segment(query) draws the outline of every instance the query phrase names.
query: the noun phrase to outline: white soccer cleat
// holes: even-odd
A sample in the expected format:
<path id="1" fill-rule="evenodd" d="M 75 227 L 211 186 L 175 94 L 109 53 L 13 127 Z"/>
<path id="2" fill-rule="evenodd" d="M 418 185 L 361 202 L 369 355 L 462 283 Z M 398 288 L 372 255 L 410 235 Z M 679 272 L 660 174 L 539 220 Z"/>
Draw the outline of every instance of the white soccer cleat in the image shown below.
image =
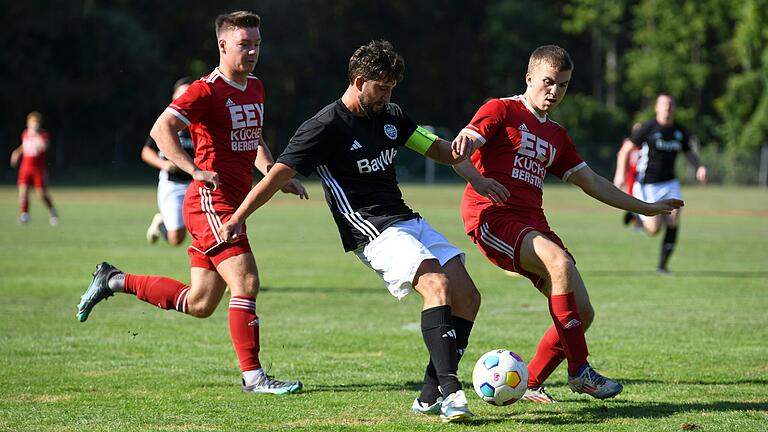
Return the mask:
<path id="1" fill-rule="evenodd" d="M 536 387 L 528 388 L 525 393 L 520 399 L 532 402 L 549 404 L 552 403 L 557 403 L 545 390 L 544 386 L 538 386 Z"/>
<path id="2" fill-rule="evenodd" d="M 579 375 L 575 377 L 568 376 L 568 384 L 570 389 L 576 393 L 584 393 L 598 399 L 605 399 L 614 397 L 620 393 L 623 389 L 623 385 L 616 381 L 605 377 L 598 373 L 588 364 L 587 364 Z"/>
<path id="3" fill-rule="evenodd" d="M 242 391 L 246 393 L 267 394 L 277 394 L 275 395 L 294 393 L 298 392 L 302 389 L 303 385 L 300 381 L 296 380 L 292 381 L 282 381 L 275 379 L 268 375 L 264 374 L 252 385 L 246 385 L 244 379 L 243 382 Z"/>
<path id="4" fill-rule="evenodd" d="M 413 403 L 411 407 L 411 411 L 416 414 L 431 415 L 437 415 L 441 413 L 441 409 L 443 398 L 439 396 L 435 403 L 430 405 L 425 402 L 421 402 L 418 398 L 414 399 Z"/>
<path id="5" fill-rule="evenodd" d="M 162 232 L 160 227 L 163 223 L 162 215 L 160 213 L 156 213 L 153 218 L 146 232 L 146 238 L 149 244 L 154 244 L 162 236 Z"/>
<path id="6" fill-rule="evenodd" d="M 458 390 L 455 392 L 450 394 L 443 399 L 440 409 L 441 408 L 440 417 L 443 422 L 463 422 L 468 421 L 475 416 L 468 408 L 468 404 L 463 390 Z"/>
<path id="7" fill-rule="evenodd" d="M 17 220 L 17 223 L 22 224 L 26 224 L 30 221 L 30 217 L 29 213 L 25 212 L 20 214 Z"/>

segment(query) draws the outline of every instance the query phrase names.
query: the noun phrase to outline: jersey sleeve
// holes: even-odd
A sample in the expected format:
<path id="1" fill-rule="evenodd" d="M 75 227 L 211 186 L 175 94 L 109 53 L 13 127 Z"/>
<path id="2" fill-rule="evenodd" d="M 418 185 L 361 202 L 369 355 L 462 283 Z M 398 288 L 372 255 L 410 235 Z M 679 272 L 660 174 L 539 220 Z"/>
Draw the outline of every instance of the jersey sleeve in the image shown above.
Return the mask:
<path id="1" fill-rule="evenodd" d="M 462 131 L 478 139 L 484 144 L 495 134 L 503 123 L 506 113 L 506 107 L 503 101 L 499 99 L 492 99 L 480 107 L 468 125 Z"/>
<path id="2" fill-rule="evenodd" d="M 327 162 L 330 151 L 330 147 L 332 140 L 329 139 L 330 134 L 327 125 L 313 118 L 306 121 L 299 127 L 286 148 L 276 161 L 290 167 L 305 176 L 309 176 L 318 166 Z"/>
<path id="3" fill-rule="evenodd" d="M 548 167 L 547 171 L 565 181 L 575 172 L 587 166 L 587 165 L 578 153 L 571 139 L 567 133 L 563 132 L 562 139 L 563 145 L 558 148 L 557 153 L 554 155 L 555 159 L 553 163 Z"/>
<path id="4" fill-rule="evenodd" d="M 636 130 L 630 135 L 629 139 L 636 147 L 640 147 L 645 142 L 650 130 L 653 125 L 653 121 L 642 123 L 641 127 Z"/>
<path id="5" fill-rule="evenodd" d="M 687 131 L 687 130 L 681 128 L 680 130 L 681 130 L 683 136 L 681 140 L 681 148 L 683 152 L 689 152 L 691 149 L 690 141 L 690 137 Z"/>
<path id="6" fill-rule="evenodd" d="M 211 94 L 210 87 L 203 80 L 198 80 L 191 84 L 187 91 L 172 102 L 165 110 L 170 112 L 178 118 L 188 126 L 192 123 L 198 123 L 203 117 L 209 109 L 211 98 Z"/>

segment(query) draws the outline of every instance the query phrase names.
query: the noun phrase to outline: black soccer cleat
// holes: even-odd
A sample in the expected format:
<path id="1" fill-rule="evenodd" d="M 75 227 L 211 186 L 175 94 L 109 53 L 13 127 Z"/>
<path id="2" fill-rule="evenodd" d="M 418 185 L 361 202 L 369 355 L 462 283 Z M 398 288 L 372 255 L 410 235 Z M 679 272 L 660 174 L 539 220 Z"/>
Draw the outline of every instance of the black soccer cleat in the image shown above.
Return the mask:
<path id="1" fill-rule="evenodd" d="M 86 321 L 93 307 L 102 300 L 114 295 L 113 291 L 109 288 L 108 283 L 109 278 L 115 274 L 122 272 L 107 262 L 102 262 L 96 266 L 96 270 L 93 274 L 93 278 L 85 293 L 81 296 L 81 300 L 78 306 L 78 310 L 77 317 L 80 322 Z"/>

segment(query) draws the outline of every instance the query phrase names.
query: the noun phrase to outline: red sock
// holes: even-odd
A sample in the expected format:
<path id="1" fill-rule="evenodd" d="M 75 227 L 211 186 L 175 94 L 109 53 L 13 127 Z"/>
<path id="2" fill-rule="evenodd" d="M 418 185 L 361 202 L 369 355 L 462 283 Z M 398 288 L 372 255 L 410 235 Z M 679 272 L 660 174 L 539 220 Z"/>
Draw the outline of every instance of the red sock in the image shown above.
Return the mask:
<path id="1" fill-rule="evenodd" d="M 553 324 L 546 332 L 540 341 L 535 355 L 528 364 L 529 377 L 528 382 L 528 388 L 541 386 L 552 373 L 566 357 L 556 328 Z"/>
<path id="2" fill-rule="evenodd" d="M 137 298 L 152 304 L 160 308 L 168 310 L 173 309 L 183 313 L 187 313 L 187 296 L 189 287 L 178 281 L 166 277 L 156 276 L 152 276 L 134 275 L 125 273 L 124 292 L 136 295 Z"/>
<path id="3" fill-rule="evenodd" d="M 23 213 L 28 213 L 29 202 L 28 199 L 29 198 L 23 197 L 20 200 L 20 212 Z"/>
<path id="4" fill-rule="evenodd" d="M 259 357 L 260 346 L 259 341 L 259 320 L 255 312 L 255 298 L 248 296 L 232 296 L 229 303 L 229 325 L 230 333 L 233 343 L 242 371 L 247 371 L 261 368 Z"/>
<path id="5" fill-rule="evenodd" d="M 577 310 L 574 293 L 569 293 L 564 295 L 551 295 L 549 299 L 550 314 L 551 314 L 568 362 L 568 369 L 569 375 L 574 376 L 577 374 L 580 367 L 587 363 L 588 350 L 584 334 L 584 327 Z"/>

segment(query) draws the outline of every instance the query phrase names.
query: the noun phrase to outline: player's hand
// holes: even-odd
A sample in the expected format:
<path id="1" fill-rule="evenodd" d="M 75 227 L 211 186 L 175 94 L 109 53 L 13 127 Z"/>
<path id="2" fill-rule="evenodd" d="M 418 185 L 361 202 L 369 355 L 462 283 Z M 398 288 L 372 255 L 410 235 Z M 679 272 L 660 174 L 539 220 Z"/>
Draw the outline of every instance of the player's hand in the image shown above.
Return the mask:
<path id="1" fill-rule="evenodd" d="M 666 199 L 653 203 L 648 203 L 648 208 L 641 213 L 647 216 L 653 216 L 663 214 L 670 214 L 674 210 L 678 209 L 684 206 L 684 201 L 677 199 Z"/>
<path id="2" fill-rule="evenodd" d="M 284 193 L 289 193 L 297 195 L 301 199 L 310 199 L 307 191 L 303 184 L 297 179 L 291 179 L 280 189 Z"/>
<path id="3" fill-rule="evenodd" d="M 218 230 L 219 234 L 223 241 L 230 243 L 232 243 L 238 240 L 242 234 L 242 223 L 236 222 L 230 220 L 224 223 Z"/>
<path id="4" fill-rule="evenodd" d="M 219 178 L 217 173 L 212 171 L 206 171 L 198 169 L 195 169 L 192 176 L 194 180 L 204 183 L 206 188 L 213 190 L 218 189 L 219 183 Z"/>
<path id="5" fill-rule="evenodd" d="M 17 152 L 12 152 L 10 159 L 10 165 L 13 169 L 14 168 L 17 166 L 19 159 L 19 153 Z"/>
<path id="6" fill-rule="evenodd" d="M 708 176 L 706 168 L 702 165 L 697 168 L 696 173 L 696 177 L 698 181 L 702 184 L 706 184 L 708 181 Z"/>
<path id="7" fill-rule="evenodd" d="M 509 198 L 510 194 L 506 187 L 497 181 L 493 179 L 481 176 L 472 182 L 472 186 L 477 193 L 489 199 L 493 204 L 500 204 L 504 202 Z"/>
<path id="8" fill-rule="evenodd" d="M 460 134 L 451 142 L 451 149 L 455 154 L 464 159 L 469 158 L 475 149 L 473 140 L 468 136 L 464 134 Z"/>

